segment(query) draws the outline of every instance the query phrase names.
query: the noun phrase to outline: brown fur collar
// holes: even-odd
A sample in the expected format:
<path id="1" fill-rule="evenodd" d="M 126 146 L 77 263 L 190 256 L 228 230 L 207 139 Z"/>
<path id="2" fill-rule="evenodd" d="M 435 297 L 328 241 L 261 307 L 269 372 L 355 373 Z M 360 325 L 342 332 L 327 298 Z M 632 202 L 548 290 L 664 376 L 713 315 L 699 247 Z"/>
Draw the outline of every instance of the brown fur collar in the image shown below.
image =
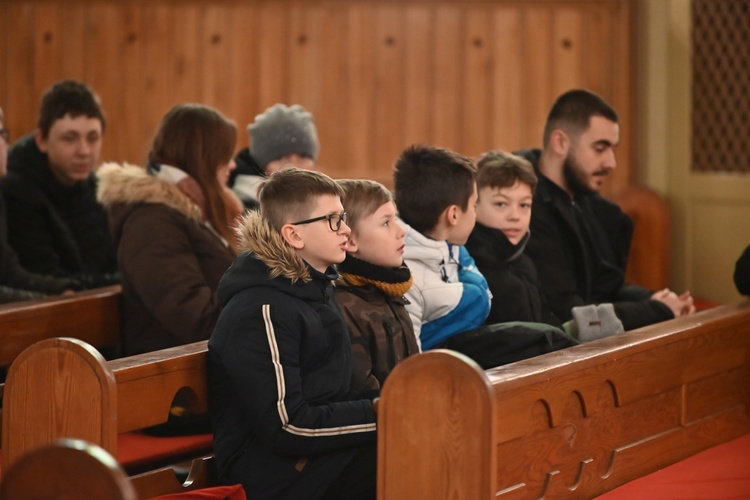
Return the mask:
<path id="1" fill-rule="evenodd" d="M 176 186 L 164 180 L 149 175 L 144 168 L 129 164 L 105 163 L 97 170 L 98 183 L 97 198 L 104 206 L 108 208 L 115 204 L 150 203 L 163 204 L 180 212 L 189 218 L 199 222 L 203 219 L 202 210 L 193 201 Z"/>
<path id="2" fill-rule="evenodd" d="M 259 211 L 250 211 L 243 218 L 242 222 L 236 226 L 236 231 L 240 244 L 240 251 L 252 251 L 258 259 L 265 263 L 271 270 L 271 278 L 282 276 L 289 279 L 293 282 L 300 280 L 307 282 L 312 279 L 309 271 L 304 261 L 288 243 L 283 238 L 280 233 L 272 228 L 267 221 L 261 216 Z"/>

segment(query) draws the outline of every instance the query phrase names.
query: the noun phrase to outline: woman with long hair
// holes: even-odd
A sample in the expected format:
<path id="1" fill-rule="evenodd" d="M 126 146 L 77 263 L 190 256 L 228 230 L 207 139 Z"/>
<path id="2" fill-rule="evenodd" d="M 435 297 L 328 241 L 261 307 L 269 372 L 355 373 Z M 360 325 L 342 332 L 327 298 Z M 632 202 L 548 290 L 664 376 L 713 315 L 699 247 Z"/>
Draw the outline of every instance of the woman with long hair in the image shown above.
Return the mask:
<path id="1" fill-rule="evenodd" d="M 98 199 L 108 208 L 110 229 L 116 246 L 123 287 L 124 353 L 128 355 L 156 350 L 206 339 L 210 336 L 220 309 L 216 293 L 219 280 L 235 257 L 236 243 L 232 227 L 241 210 L 241 204 L 226 186 L 227 179 L 234 166 L 233 156 L 236 140 L 236 125 L 214 109 L 200 104 L 179 104 L 164 116 L 157 131 L 146 169 L 131 165 L 104 164 L 99 171 Z"/>

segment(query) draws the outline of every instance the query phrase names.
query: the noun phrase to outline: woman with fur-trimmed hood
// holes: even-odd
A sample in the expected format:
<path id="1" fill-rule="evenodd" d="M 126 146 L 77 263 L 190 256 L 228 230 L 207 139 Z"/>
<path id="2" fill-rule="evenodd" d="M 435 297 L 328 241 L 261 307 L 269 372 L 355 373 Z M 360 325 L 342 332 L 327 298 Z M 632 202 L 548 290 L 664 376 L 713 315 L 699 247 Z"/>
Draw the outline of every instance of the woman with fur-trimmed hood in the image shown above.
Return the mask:
<path id="1" fill-rule="evenodd" d="M 99 170 L 98 200 L 109 210 L 109 224 L 117 251 L 123 289 L 124 347 L 126 356 L 208 339 L 221 311 L 216 294 L 219 280 L 236 255 L 236 241 L 231 227 L 241 211 L 241 205 L 226 187 L 226 180 L 234 165 L 232 158 L 236 139 L 236 129 L 233 123 L 212 108 L 196 104 L 180 104 L 165 115 L 156 134 L 148 166 L 144 168 L 131 165 L 105 164 Z"/>

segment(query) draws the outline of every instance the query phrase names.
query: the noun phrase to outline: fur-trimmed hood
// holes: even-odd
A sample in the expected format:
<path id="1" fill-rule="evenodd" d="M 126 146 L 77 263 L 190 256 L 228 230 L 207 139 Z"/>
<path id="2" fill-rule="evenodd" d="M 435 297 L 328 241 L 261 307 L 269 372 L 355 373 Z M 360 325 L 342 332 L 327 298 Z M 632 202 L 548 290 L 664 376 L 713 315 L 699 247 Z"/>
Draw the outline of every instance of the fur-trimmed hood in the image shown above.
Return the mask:
<path id="1" fill-rule="evenodd" d="M 272 228 L 268 222 L 262 217 L 258 211 L 251 211 L 244 216 L 242 221 L 237 227 L 237 234 L 240 245 L 240 251 L 249 251 L 254 253 L 258 259 L 265 263 L 270 268 L 270 276 L 273 278 L 281 276 L 294 281 L 301 280 L 306 282 L 311 280 L 309 269 L 304 261 L 283 239 L 280 233 Z"/>
<path id="2" fill-rule="evenodd" d="M 165 205 L 178 211 L 187 217 L 198 222 L 203 221 L 203 213 L 198 205 L 175 185 L 151 175 L 142 167 L 129 164 L 105 163 L 97 170 L 98 183 L 97 198 L 106 208 L 110 209 L 117 204 L 130 205 L 142 203 L 156 203 Z"/>
<path id="3" fill-rule="evenodd" d="M 325 296 L 330 296 L 332 283 L 339 276 L 334 267 L 330 267 L 325 274 L 312 269 L 283 239 L 279 232 L 273 229 L 258 211 L 249 211 L 236 229 L 240 245 L 240 254 L 223 277 L 219 286 L 219 299 L 222 304 L 226 305 L 232 297 L 249 288 L 261 288 L 272 289 L 308 301 L 327 300 Z"/>

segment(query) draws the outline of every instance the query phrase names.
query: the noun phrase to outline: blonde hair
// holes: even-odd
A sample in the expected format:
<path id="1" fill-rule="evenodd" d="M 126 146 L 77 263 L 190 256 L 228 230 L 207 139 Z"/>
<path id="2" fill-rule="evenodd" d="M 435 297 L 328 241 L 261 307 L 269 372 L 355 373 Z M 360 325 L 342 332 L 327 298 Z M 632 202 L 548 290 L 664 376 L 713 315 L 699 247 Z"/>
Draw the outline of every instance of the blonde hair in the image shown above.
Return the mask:
<path id="1" fill-rule="evenodd" d="M 394 201 L 392 195 L 385 186 L 375 181 L 363 179 L 346 179 L 338 181 L 339 185 L 343 188 L 344 192 L 342 199 L 342 203 L 347 214 L 347 225 L 354 231 L 356 231 L 357 223 L 362 219 L 374 213 L 379 208 L 386 203 Z"/>

